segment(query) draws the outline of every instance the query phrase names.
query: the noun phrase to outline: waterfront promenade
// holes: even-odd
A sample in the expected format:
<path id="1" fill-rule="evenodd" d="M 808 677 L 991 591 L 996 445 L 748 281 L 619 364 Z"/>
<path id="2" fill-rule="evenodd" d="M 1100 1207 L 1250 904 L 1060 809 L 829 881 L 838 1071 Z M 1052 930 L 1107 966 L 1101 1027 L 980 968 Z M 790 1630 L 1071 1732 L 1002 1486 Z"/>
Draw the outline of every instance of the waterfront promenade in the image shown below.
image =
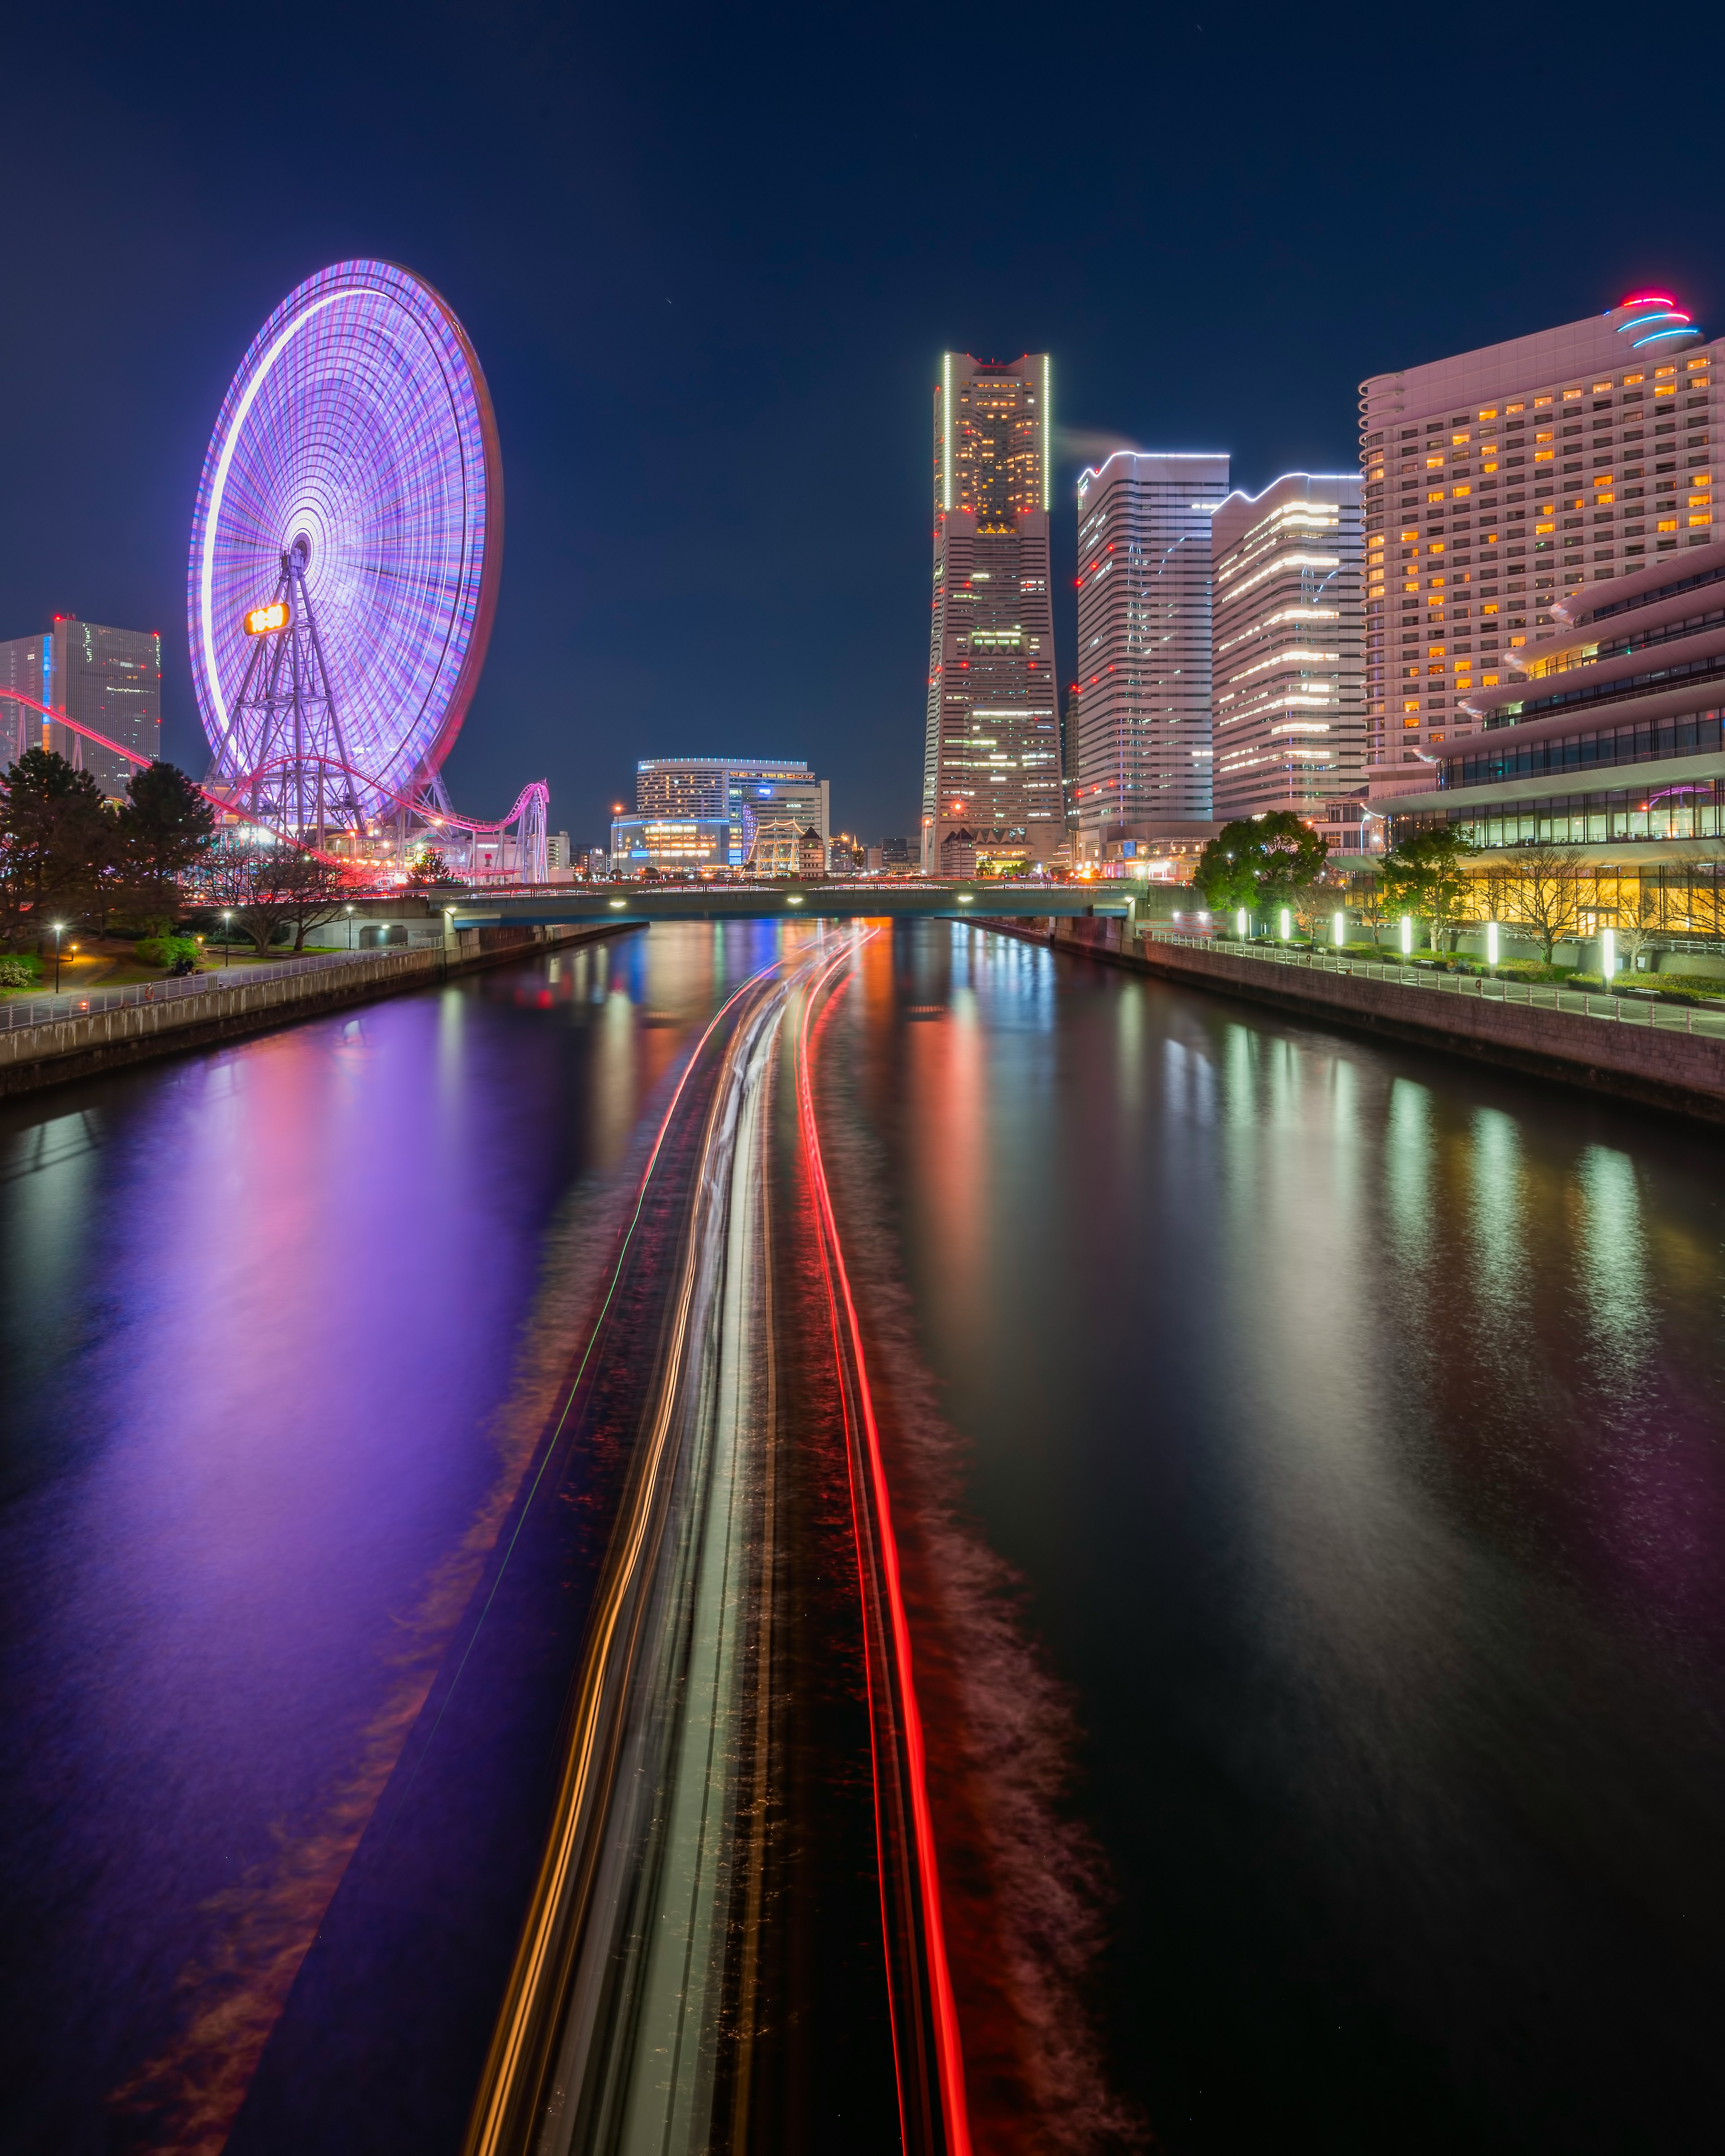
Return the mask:
<path id="1" fill-rule="evenodd" d="M 1602 993 L 1286 947 L 1195 937 L 1121 920 L 1018 921 L 988 918 L 981 924 L 1184 983 L 1382 1034 L 1436 1046 L 1570 1085 L 1580 1085 L 1715 1122 L 1725 1122 L 1725 1017 L 1633 993 Z"/>

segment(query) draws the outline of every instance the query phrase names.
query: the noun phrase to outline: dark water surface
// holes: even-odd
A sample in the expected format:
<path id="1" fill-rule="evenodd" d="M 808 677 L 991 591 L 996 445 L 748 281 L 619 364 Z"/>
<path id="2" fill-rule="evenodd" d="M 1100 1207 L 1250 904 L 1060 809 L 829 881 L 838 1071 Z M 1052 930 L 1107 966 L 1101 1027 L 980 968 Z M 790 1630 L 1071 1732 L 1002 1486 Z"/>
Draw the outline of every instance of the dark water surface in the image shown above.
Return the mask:
<path id="1" fill-rule="evenodd" d="M 1117 2071 L 1168 2146 L 1195 2150 L 1686 2150 L 1718 2144 L 1725 1998 L 1725 1148 L 1717 1132 L 1286 1021 L 970 930 L 899 940 L 892 988 L 857 997 L 847 1013 L 856 1096 L 881 1133 L 925 1351 L 972 1454 L 971 1495 L 989 1540 L 1016 1568 L 1088 1731 L 1082 1802 L 1111 1856 L 1120 1898 L 1102 1995 Z"/>
<path id="2" fill-rule="evenodd" d="M 1724 1147 L 1711 1132 L 1271 1018 L 963 928 L 901 928 L 843 1003 L 827 1038 L 880 1153 L 928 1359 L 970 1455 L 969 1491 L 1086 1730 L 1078 1803 L 1106 1847 L 1120 1899 L 1098 1996 L 1117 2078 L 1171 2148 L 1690 2150 L 1717 2139 L 1725 1912 Z M 298 2025 L 301 2077 L 319 2056 L 294 1973 L 391 1780 L 520 1476 L 542 1395 L 647 1115 L 700 1020 L 774 948 L 766 927 L 670 929 L 0 1109 L 0 1872 L 8 1931 L 0 1985 L 0 2146 L 23 2150 L 220 2147 L 265 2035 Z M 483 1769 L 432 1854 L 454 1881 L 486 1861 Z M 398 2136 L 387 2100 L 356 2147 L 454 2147 L 461 2105 Z M 351 1893 L 323 1961 L 362 1923 Z"/>

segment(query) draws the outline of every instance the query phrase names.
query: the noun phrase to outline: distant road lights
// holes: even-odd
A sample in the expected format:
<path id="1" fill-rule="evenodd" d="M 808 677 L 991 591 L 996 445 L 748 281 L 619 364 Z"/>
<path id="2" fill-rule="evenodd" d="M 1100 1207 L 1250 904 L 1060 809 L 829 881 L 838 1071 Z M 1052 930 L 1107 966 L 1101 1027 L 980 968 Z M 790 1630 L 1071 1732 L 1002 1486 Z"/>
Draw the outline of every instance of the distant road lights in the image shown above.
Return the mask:
<path id="1" fill-rule="evenodd" d="M 1291 939 L 1291 909 L 1284 907 L 1280 911 L 1280 939 L 1285 942 Z"/>
<path id="2" fill-rule="evenodd" d="M 1413 925 L 1411 916 L 1404 914 L 1400 921 L 1400 947 L 1402 954 L 1404 958 L 1411 956 Z"/>
<path id="3" fill-rule="evenodd" d="M 1335 948 L 1339 951 L 1344 945 L 1346 939 L 1346 911 L 1337 911 L 1332 916 L 1332 942 Z"/>
<path id="4" fill-rule="evenodd" d="M 1608 983 L 1615 977 L 1618 967 L 1615 931 L 1609 927 L 1604 929 L 1602 937 L 1604 978 Z"/>
<path id="5" fill-rule="evenodd" d="M 1495 970 L 1499 963 L 1499 925 L 1495 919 L 1488 921 L 1486 927 L 1486 957 L 1488 967 Z"/>

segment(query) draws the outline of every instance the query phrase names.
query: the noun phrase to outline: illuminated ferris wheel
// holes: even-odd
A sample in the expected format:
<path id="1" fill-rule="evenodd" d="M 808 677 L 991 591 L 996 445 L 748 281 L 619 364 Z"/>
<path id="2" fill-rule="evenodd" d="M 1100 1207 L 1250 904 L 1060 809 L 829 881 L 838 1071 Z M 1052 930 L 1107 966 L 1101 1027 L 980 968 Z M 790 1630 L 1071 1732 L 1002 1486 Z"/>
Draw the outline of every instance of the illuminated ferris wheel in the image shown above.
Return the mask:
<path id="1" fill-rule="evenodd" d="M 501 561 L 502 484 L 496 427 L 484 375 L 463 326 L 438 293 L 403 268 L 358 259 L 329 267 L 300 285 L 272 314 L 250 346 L 227 394 L 205 459 L 193 524 L 188 580 L 188 622 L 196 694 L 213 758 L 209 783 L 248 815 L 311 843 L 413 817 L 475 830 L 501 829 L 453 817 L 439 773 L 476 686 L 492 625 Z"/>

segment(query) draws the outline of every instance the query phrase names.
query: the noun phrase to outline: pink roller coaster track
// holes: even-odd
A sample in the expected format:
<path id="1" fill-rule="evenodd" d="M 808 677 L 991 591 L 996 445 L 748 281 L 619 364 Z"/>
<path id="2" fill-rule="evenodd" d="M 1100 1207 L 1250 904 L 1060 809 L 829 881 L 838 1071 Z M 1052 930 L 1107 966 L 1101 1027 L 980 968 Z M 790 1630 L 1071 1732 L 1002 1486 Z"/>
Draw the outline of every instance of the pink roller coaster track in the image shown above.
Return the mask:
<path id="1" fill-rule="evenodd" d="M 508 815 L 493 822 L 477 819 L 413 800 L 345 763 L 326 758 L 300 759 L 300 762 L 316 762 L 388 796 L 396 807 L 438 826 L 464 830 L 475 836 L 501 835 L 524 822 L 536 803 L 542 824 L 548 817 L 549 793 L 546 782 L 535 781 L 524 787 Z M 117 742 L 17 690 L 0 690 L 0 703 L 17 703 L 141 767 L 146 767 L 152 759 Z M 226 816 L 239 814 L 237 803 L 242 796 L 279 770 L 291 767 L 292 759 L 278 759 L 243 776 L 226 797 L 200 785 L 197 790 Z"/>

